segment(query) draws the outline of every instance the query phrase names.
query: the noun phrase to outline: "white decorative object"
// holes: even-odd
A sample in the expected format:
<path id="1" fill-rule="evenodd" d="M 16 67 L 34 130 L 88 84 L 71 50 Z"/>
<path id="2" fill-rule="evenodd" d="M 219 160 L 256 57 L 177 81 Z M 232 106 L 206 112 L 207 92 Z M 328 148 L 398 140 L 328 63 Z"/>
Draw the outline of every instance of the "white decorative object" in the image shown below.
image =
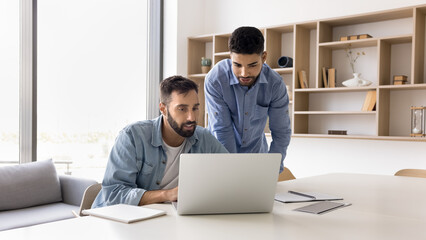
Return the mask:
<path id="1" fill-rule="evenodd" d="M 359 73 L 353 73 L 354 78 L 342 82 L 343 85 L 347 87 L 354 87 L 367 86 L 371 85 L 372 82 L 367 80 L 365 80 L 361 78 L 360 77 L 361 74 Z"/>

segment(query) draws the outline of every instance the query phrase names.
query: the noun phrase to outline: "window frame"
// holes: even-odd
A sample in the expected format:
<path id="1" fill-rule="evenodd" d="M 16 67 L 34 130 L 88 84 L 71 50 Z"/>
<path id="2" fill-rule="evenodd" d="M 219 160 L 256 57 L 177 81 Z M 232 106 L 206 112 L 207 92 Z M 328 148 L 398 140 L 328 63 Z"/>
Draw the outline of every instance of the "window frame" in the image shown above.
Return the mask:
<path id="1" fill-rule="evenodd" d="M 20 83 L 19 90 L 19 163 L 25 163 L 37 161 L 37 0 L 20 0 L 20 28 L 19 79 Z M 146 80 L 147 84 L 146 94 L 147 100 L 147 118 L 157 117 L 159 113 L 158 104 L 154 104 L 159 101 L 158 91 L 159 89 L 158 85 L 162 78 L 162 43 L 163 29 L 162 25 L 163 19 L 163 0 L 148 0 L 148 38 L 147 51 L 148 55 Z"/>

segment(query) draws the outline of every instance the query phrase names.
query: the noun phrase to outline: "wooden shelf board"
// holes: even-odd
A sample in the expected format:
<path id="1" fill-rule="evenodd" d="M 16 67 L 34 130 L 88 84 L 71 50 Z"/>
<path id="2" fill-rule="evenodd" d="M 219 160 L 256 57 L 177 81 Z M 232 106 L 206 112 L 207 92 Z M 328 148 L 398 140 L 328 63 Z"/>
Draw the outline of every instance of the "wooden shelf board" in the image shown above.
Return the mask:
<path id="1" fill-rule="evenodd" d="M 279 74 L 289 74 L 293 73 L 293 68 L 274 68 L 273 70 Z"/>
<path id="2" fill-rule="evenodd" d="M 379 86 L 379 89 L 399 90 L 415 89 L 422 90 L 426 89 L 426 84 L 422 83 L 423 84 L 414 84 L 396 85 L 385 85 Z"/>
<path id="3" fill-rule="evenodd" d="M 380 40 L 393 44 L 410 43 L 412 42 L 413 36 L 412 34 L 408 34 L 410 35 L 405 35 L 397 36 L 387 37 L 379 38 Z"/>
<path id="4" fill-rule="evenodd" d="M 378 38 L 369 38 L 367 39 L 352 40 L 342 41 L 335 41 L 331 42 L 319 43 L 318 47 L 322 47 L 336 50 L 337 49 L 341 49 L 354 48 L 373 47 L 378 45 Z"/>
<path id="5" fill-rule="evenodd" d="M 314 92 L 312 93 L 319 92 L 356 92 L 363 91 L 376 90 L 377 87 L 375 86 L 369 86 L 365 87 L 345 87 L 327 88 L 313 88 L 295 89 L 294 92 Z"/>
<path id="6" fill-rule="evenodd" d="M 295 111 L 294 114 L 297 115 L 372 115 L 376 114 L 376 111 Z"/>
<path id="7" fill-rule="evenodd" d="M 227 52 L 222 52 L 214 53 L 214 56 L 230 56 L 230 52 L 229 51 Z"/>
<path id="8" fill-rule="evenodd" d="M 337 26 L 352 25 L 366 23 L 376 22 L 399 19 L 408 18 L 413 16 L 413 12 L 412 7 L 407 7 L 397 10 L 389 10 L 367 13 L 360 14 L 344 17 L 334 18 L 321 21 L 332 26 Z"/>
<path id="9" fill-rule="evenodd" d="M 201 79 L 205 78 L 206 74 L 202 73 L 198 74 L 190 74 L 189 73 L 188 78 L 192 79 L 191 78 L 197 79 Z"/>
<path id="10" fill-rule="evenodd" d="M 192 37 L 187 38 L 190 40 L 200 41 L 203 42 L 213 42 L 213 35 L 209 34 L 210 35 L 204 35 Z"/>
<path id="11" fill-rule="evenodd" d="M 280 25 L 278 26 L 274 26 L 266 28 L 267 32 L 269 30 L 271 30 L 283 33 L 290 33 L 294 31 L 294 25 Z"/>
<path id="12" fill-rule="evenodd" d="M 417 137 L 393 136 L 382 136 L 362 135 L 338 135 L 318 134 L 292 134 L 291 138 L 292 137 L 301 138 L 327 138 L 348 139 L 355 139 L 374 140 L 378 140 L 399 141 L 411 141 L 426 142 L 426 138 L 424 137 Z"/>

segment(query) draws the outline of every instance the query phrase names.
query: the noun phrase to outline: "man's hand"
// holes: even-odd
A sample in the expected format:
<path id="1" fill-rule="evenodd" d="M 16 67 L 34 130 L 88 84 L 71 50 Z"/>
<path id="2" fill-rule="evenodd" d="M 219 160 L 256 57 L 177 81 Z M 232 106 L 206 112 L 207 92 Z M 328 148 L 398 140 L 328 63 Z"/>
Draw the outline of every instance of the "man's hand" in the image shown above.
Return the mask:
<path id="1" fill-rule="evenodd" d="M 160 190 L 146 191 L 143 195 L 139 203 L 139 206 L 156 203 L 165 202 L 170 201 L 168 202 L 176 201 L 177 199 L 178 191 L 178 187 L 175 187 L 175 188 L 167 190 Z"/>

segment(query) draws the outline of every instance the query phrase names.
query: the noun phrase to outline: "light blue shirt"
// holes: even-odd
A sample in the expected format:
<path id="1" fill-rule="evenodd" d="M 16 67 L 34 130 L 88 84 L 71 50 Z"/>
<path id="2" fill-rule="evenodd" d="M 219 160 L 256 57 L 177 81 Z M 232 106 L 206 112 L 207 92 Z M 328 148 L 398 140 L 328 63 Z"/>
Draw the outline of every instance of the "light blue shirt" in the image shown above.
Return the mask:
<path id="1" fill-rule="evenodd" d="M 267 65 L 263 64 L 261 72 L 254 85 L 250 88 L 240 85 L 238 80 L 232 70 L 232 63 L 230 59 L 225 59 L 216 64 L 207 75 L 205 81 L 205 96 L 208 113 L 208 128 L 211 132 L 226 148 L 230 153 L 282 153 L 282 159 L 280 173 L 283 169 L 283 161 L 286 155 L 286 151 L 290 141 L 291 131 L 288 109 L 289 100 L 285 84 L 279 74 L 274 71 Z M 271 131 L 272 140 L 269 152 L 264 130 L 269 115 L 269 127 Z"/>
<path id="2" fill-rule="evenodd" d="M 102 185 L 102 189 L 92 205 L 92 208 L 118 204 L 121 203 L 133 205 L 138 205 L 144 193 L 148 190 L 156 190 L 160 189 L 160 184 L 163 177 L 167 161 L 163 146 L 162 133 L 161 129 L 162 123 L 162 116 L 155 119 L 137 122 L 126 127 L 121 131 L 111 151 L 108 162 Z M 184 153 L 227 153 L 227 151 L 221 144 L 207 129 L 197 126 L 193 136 L 189 137 L 185 146 Z"/>

